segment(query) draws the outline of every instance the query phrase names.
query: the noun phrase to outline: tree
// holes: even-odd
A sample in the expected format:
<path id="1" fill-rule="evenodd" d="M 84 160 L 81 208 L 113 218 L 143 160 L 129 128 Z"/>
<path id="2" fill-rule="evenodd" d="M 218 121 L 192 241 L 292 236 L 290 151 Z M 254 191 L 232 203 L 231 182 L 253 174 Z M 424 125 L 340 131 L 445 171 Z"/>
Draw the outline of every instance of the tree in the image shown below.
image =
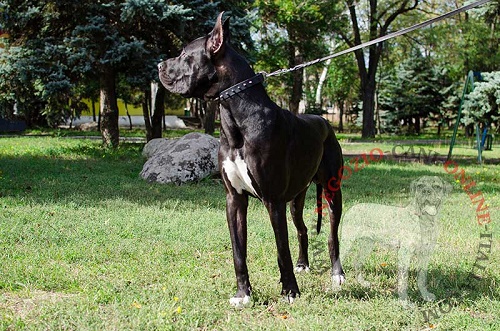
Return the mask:
<path id="1" fill-rule="evenodd" d="M 361 89 L 363 116 L 362 137 L 367 138 L 374 137 L 376 132 L 374 119 L 375 109 L 376 75 L 383 49 L 383 43 L 379 43 L 369 47 L 367 51 L 362 49 L 355 51 L 355 55 L 359 73 Z M 407 13 L 417 8 L 421 0 L 409 0 L 387 1 L 367 0 L 368 4 L 368 10 L 365 18 L 367 22 L 368 35 L 368 39 L 372 40 L 387 35 L 391 25 L 399 16 Z M 351 47 L 362 44 L 362 27 L 363 19 L 361 16 L 365 13 L 359 8 L 365 8 L 360 1 L 346 0 L 345 2 L 348 8 L 351 31 L 349 34 L 342 31 L 339 32 L 344 41 Z"/>
<path id="2" fill-rule="evenodd" d="M 165 98 L 167 92 L 163 86 L 158 83 L 157 64 L 163 59 L 173 56 L 182 46 L 186 25 L 194 19 L 193 15 L 208 8 L 214 8 L 213 4 L 199 4 L 197 9 L 192 2 L 182 2 L 188 6 L 192 6 L 193 10 L 180 5 L 170 5 L 160 0 L 128 0 L 123 3 L 120 18 L 124 25 L 128 27 L 128 33 L 143 41 L 145 51 L 142 58 L 138 61 L 133 61 L 122 70 L 122 75 L 130 88 L 130 93 L 139 95 L 135 103 L 142 106 L 147 141 L 162 137 L 162 121 L 165 111 Z M 155 87 L 151 92 L 151 82 L 156 82 Z M 155 101 L 150 101 L 153 93 Z"/>
<path id="3" fill-rule="evenodd" d="M 144 28 L 146 26 L 157 26 L 161 24 L 177 26 L 187 12 L 182 6 L 170 5 L 158 0 L 127 0 L 122 3 L 112 1 L 90 4 L 86 9 L 87 16 L 85 21 L 74 28 L 70 36 L 65 41 L 70 52 L 70 61 L 83 76 L 97 72 L 100 84 L 101 131 L 104 145 L 116 147 L 119 143 L 118 112 L 116 87 L 118 76 L 121 72 L 133 76 L 130 80 L 145 89 L 157 76 L 152 68 L 159 62 L 158 41 L 147 37 L 156 34 L 163 36 L 173 32 L 165 28 L 159 32 Z M 166 38 L 165 43 L 169 46 L 171 38 Z M 161 135 L 161 120 L 160 125 L 160 137 Z"/>
<path id="4" fill-rule="evenodd" d="M 334 59 L 328 67 L 327 78 L 325 86 L 325 99 L 338 109 L 340 121 L 338 125 L 339 132 L 343 132 L 344 128 L 344 124 L 343 119 L 348 110 L 352 108 L 353 104 L 357 102 L 359 98 L 358 94 L 359 90 L 359 79 L 356 70 L 356 66 L 351 55 Z"/>
<path id="5" fill-rule="evenodd" d="M 119 75 L 131 74 L 131 68 L 144 73 L 142 78 L 149 83 L 158 77 L 154 69 L 160 58 L 154 40 L 145 37 L 150 35 L 167 37 L 157 42 L 164 42 L 168 47 L 175 36 L 174 32 L 186 18 L 187 11 L 180 5 L 171 5 L 159 0 L 132 0 L 116 1 L 106 0 L 97 2 L 88 0 L 74 2 L 66 0 L 36 1 L 5 0 L 0 2 L 0 6 L 4 20 L 2 26 L 10 35 L 12 45 L 8 53 L 12 55 L 22 55 L 9 59 L 9 65 L 32 58 L 40 65 L 29 65 L 29 72 L 17 65 L 17 78 L 24 84 L 17 84 L 18 89 L 13 97 L 18 106 L 25 109 L 23 101 L 26 97 L 20 87 L 26 83 L 26 88 L 35 89 L 39 92 L 32 94 L 42 105 L 32 109 L 47 109 L 47 104 L 59 109 L 67 109 L 69 104 L 78 104 L 70 101 L 75 95 L 75 86 L 82 82 L 98 79 L 101 99 L 101 129 L 104 145 L 116 147 L 119 142 L 117 97 L 116 86 Z M 149 26 L 147 33 L 135 26 Z M 16 48 L 24 50 L 16 52 Z"/>
<path id="6" fill-rule="evenodd" d="M 275 69 L 279 69 L 285 66 L 292 67 L 325 54 L 328 49 L 325 38 L 325 33 L 330 33 L 338 23 L 339 7 L 331 1 L 324 0 L 318 1 L 306 0 L 299 3 L 295 0 L 280 1 L 274 0 L 258 0 L 256 4 L 261 18 L 261 58 L 264 63 L 263 67 L 269 67 Z M 304 68 L 293 72 L 288 82 L 289 94 L 289 109 L 296 114 L 299 110 L 299 103 L 303 97 Z"/>
<path id="7" fill-rule="evenodd" d="M 68 118 L 71 114 L 73 105 L 80 110 L 79 96 L 72 91 L 71 72 L 65 64 L 64 48 L 60 47 L 60 42 L 68 32 L 65 28 L 64 22 L 69 12 L 73 14 L 74 4 L 68 1 L 57 1 L 43 5 L 39 2 L 36 3 L 16 0 L 0 1 L 1 25 L 2 30 L 10 35 L 5 48 L 1 53 L 2 69 L 0 76 L 0 89 L 4 102 L 11 110 L 15 103 L 18 112 L 30 126 L 39 125 L 56 125 Z M 54 7 L 61 5 L 65 8 L 56 16 Z"/>
<path id="8" fill-rule="evenodd" d="M 463 117 L 461 121 L 465 125 L 480 123 L 486 126 L 496 125 L 497 131 L 500 126 L 500 71 L 495 71 L 497 72 L 482 73 L 482 81 L 475 82 L 474 86 L 474 90 L 467 95 L 463 105 Z"/>
<path id="9" fill-rule="evenodd" d="M 421 121 L 430 117 L 431 114 L 439 114 L 441 106 L 445 99 L 445 97 L 442 93 L 444 86 L 442 86 L 442 73 L 437 67 L 433 66 L 429 57 L 423 56 L 418 49 L 414 49 L 411 56 L 393 70 L 391 74 L 386 76 L 380 84 L 379 99 L 379 106 L 381 111 L 385 113 L 385 119 L 387 122 L 385 128 L 391 131 L 398 130 L 402 123 L 407 126 L 410 133 L 420 134 L 421 130 Z"/>

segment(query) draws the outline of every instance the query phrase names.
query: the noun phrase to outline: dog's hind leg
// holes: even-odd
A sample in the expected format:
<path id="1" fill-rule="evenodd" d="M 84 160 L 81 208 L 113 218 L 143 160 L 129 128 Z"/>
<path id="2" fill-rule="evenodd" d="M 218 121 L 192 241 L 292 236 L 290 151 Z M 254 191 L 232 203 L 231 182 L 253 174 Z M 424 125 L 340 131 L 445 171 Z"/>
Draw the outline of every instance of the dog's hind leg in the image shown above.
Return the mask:
<path id="1" fill-rule="evenodd" d="M 339 242 L 338 232 L 342 213 L 342 194 L 340 188 L 336 191 L 330 193 L 327 199 L 329 207 L 330 225 L 330 234 L 328 242 L 330 259 L 332 264 L 332 280 L 334 289 L 338 289 L 345 281 L 345 275 L 341 265 L 340 257 Z"/>
<path id="2" fill-rule="evenodd" d="M 363 274 L 363 267 L 365 260 L 369 257 L 372 252 L 375 245 L 374 241 L 370 239 L 366 238 L 361 238 L 357 240 L 359 244 L 358 254 L 354 257 L 353 261 L 353 265 L 357 280 L 361 286 L 366 287 L 370 287 L 371 283 L 365 280 Z"/>
<path id="3" fill-rule="evenodd" d="M 295 226 L 297 230 L 297 234 L 299 246 L 299 256 L 295 267 L 295 271 L 300 272 L 304 271 L 309 272 L 308 247 L 308 239 L 307 228 L 304 222 L 303 217 L 303 213 L 305 198 L 307 192 L 307 188 L 305 190 L 295 197 L 290 203 L 290 209 L 293 221 Z"/>
<path id="4" fill-rule="evenodd" d="M 341 148 L 336 139 L 332 130 L 330 136 L 325 140 L 323 157 L 317 173 L 317 179 L 324 189 L 324 197 L 328 204 L 330 224 L 330 233 L 328 242 L 329 252 L 332 268 L 332 281 L 334 289 L 339 289 L 340 285 L 345 282 L 345 275 L 341 265 L 339 245 L 339 238 L 338 233 L 342 215 L 342 203 L 341 180 L 343 165 L 343 160 Z"/>

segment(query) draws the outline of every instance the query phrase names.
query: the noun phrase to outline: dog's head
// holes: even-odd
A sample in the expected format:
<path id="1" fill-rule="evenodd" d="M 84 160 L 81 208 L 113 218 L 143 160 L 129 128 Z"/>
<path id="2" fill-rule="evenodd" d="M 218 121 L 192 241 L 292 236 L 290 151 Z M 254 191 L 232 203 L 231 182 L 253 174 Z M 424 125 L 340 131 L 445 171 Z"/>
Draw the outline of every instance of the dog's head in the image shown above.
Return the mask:
<path id="1" fill-rule="evenodd" d="M 221 57 L 225 50 L 226 45 L 229 39 L 229 19 L 222 21 L 223 11 L 218 17 L 212 32 L 205 36 L 197 39 L 186 45 L 178 57 L 168 59 L 158 64 L 160 82 L 164 85 L 166 89 L 173 93 L 179 94 L 185 97 L 212 98 L 218 93 L 218 88 L 215 86 L 218 80 L 215 64 L 217 60 Z"/>
<path id="2" fill-rule="evenodd" d="M 416 211 L 420 215 L 436 216 L 441 205 L 444 199 L 452 190 L 452 186 L 437 176 L 423 176 L 412 182 L 410 187 L 414 200 Z"/>

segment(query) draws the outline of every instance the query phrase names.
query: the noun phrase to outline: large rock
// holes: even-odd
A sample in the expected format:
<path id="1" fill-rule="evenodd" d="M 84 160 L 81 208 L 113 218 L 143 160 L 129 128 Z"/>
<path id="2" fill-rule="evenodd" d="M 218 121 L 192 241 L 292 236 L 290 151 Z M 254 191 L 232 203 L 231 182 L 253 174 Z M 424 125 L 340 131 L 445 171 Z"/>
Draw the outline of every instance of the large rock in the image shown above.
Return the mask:
<path id="1" fill-rule="evenodd" d="M 179 139 L 152 139 L 144 148 L 143 155 L 148 158 L 141 172 L 141 177 L 149 182 L 168 183 L 180 184 L 191 181 L 196 181 L 218 172 L 218 161 L 217 157 L 219 145 L 219 140 L 209 135 L 198 133 L 190 133 Z"/>
<path id="2" fill-rule="evenodd" d="M 93 122 L 87 122 L 79 124 L 75 126 L 76 129 L 82 131 L 97 131 L 98 129 L 98 124 L 99 123 L 91 121 Z"/>

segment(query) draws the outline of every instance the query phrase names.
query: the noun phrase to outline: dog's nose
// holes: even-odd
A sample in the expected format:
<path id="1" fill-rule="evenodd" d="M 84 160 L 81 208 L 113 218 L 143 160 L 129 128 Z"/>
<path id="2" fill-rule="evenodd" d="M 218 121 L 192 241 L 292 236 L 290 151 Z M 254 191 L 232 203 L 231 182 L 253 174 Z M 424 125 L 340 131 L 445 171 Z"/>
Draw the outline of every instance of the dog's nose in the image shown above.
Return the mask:
<path id="1" fill-rule="evenodd" d="M 162 70 L 164 66 L 164 62 L 159 62 L 157 66 L 158 66 L 158 70 Z"/>

